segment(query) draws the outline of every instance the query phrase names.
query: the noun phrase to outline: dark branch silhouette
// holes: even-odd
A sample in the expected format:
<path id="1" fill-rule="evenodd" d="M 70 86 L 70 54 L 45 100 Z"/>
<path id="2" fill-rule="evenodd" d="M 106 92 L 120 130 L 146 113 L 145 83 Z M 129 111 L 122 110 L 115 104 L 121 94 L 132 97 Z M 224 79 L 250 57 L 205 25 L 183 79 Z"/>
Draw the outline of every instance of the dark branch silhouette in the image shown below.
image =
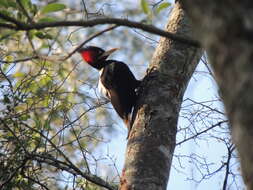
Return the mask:
<path id="1" fill-rule="evenodd" d="M 193 46 L 198 47 L 200 47 L 200 43 L 198 41 L 194 40 L 162 30 L 152 25 L 149 25 L 141 23 L 142 22 L 131 21 L 127 19 L 111 18 L 101 18 L 84 21 L 83 20 L 75 21 L 59 21 L 53 22 L 33 23 L 29 23 L 29 24 L 21 22 L 13 18 L 8 16 L 1 13 L 0 14 L 0 18 L 4 19 L 5 20 L 14 24 L 15 25 L 12 25 L 4 23 L 0 23 L 0 28 L 7 28 L 17 30 L 21 30 L 28 31 L 34 29 L 40 30 L 40 29 L 56 27 L 78 26 L 87 27 L 92 27 L 97 25 L 108 24 L 113 24 L 119 26 L 126 26 L 131 28 L 135 28 L 143 30 L 143 31 L 158 35 L 183 43 Z"/>

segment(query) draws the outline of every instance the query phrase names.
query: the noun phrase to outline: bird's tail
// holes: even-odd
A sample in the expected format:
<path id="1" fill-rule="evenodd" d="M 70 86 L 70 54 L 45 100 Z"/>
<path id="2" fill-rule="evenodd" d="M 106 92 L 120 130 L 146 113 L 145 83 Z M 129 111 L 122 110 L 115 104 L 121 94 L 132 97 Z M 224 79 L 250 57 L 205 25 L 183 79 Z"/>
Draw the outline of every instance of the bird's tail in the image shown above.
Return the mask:
<path id="1" fill-rule="evenodd" d="M 140 80 L 135 80 L 135 95 L 136 97 L 134 98 L 135 100 L 133 104 L 132 113 L 133 114 L 129 113 L 127 115 L 123 120 L 124 120 L 124 122 L 128 129 L 127 139 L 128 139 L 132 128 L 133 124 L 135 120 L 135 118 L 137 114 L 137 110 L 135 109 L 136 103 L 136 101 L 138 97 L 139 92 L 140 88 L 139 90 L 142 81 Z"/>

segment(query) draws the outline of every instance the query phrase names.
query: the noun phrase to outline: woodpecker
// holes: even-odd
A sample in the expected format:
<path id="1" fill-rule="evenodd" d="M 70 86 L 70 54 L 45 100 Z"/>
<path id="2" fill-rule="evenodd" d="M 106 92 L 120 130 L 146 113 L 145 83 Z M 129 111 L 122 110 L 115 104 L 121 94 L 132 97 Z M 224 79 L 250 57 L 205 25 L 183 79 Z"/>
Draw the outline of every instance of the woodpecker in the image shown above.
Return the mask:
<path id="1" fill-rule="evenodd" d="M 128 129 L 128 132 L 127 139 L 132 126 L 131 117 L 131 113 L 136 103 L 137 95 L 137 89 L 140 85 L 140 81 L 135 78 L 135 77 L 126 64 L 122 62 L 114 60 L 107 60 L 110 54 L 111 54 L 119 48 L 114 48 L 106 51 L 98 47 L 92 46 L 81 48 L 78 51 L 81 55 L 84 61 L 94 68 L 98 70 L 100 75 L 98 84 L 98 88 L 101 93 L 110 100 L 112 105 L 119 116 L 121 117 Z"/>

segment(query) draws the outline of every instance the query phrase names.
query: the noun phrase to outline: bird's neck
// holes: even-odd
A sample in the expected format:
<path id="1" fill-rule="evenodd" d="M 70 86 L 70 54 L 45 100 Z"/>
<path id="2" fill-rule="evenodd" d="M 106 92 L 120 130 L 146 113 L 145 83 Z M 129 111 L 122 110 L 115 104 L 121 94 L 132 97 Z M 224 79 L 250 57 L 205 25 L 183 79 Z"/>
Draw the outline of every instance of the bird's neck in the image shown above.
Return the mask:
<path id="1" fill-rule="evenodd" d="M 97 62 L 93 63 L 93 65 L 92 66 L 99 70 L 99 72 L 105 68 L 103 67 L 105 67 L 113 62 L 112 60 L 98 60 Z"/>

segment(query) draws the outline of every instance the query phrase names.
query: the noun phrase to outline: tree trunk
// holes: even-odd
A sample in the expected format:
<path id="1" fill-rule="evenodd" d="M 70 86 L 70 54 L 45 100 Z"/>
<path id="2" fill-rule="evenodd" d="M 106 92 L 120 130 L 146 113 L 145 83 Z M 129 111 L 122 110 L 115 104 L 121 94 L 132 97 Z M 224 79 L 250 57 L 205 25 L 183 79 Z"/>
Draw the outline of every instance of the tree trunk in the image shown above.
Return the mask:
<path id="1" fill-rule="evenodd" d="M 177 127 L 178 115 L 182 101 L 183 96 L 188 83 L 200 59 L 202 53 L 201 49 L 184 44 L 179 42 L 164 38 L 161 38 L 153 56 L 146 75 L 139 91 L 139 96 L 137 105 L 135 109 L 136 117 L 129 138 L 126 152 L 125 163 L 121 178 L 120 190 L 147 190 L 166 189 L 174 150 Z M 178 2 L 173 9 L 168 23 L 166 27 L 167 31 L 186 37 L 192 37 L 192 31 L 187 17 L 185 13 Z"/>
<path id="2" fill-rule="evenodd" d="M 253 40 L 253 10 L 252 1 L 248 0 L 239 1 L 224 0 L 226 1 L 210 0 L 198 0 L 192 1 L 188 0 L 182 2 L 186 10 L 192 18 L 196 32 L 207 51 L 211 63 L 214 69 L 216 78 L 218 83 L 225 106 L 227 114 L 231 124 L 231 129 L 233 140 L 238 150 L 241 163 L 241 168 L 245 183 L 248 189 L 253 190 L 253 130 L 252 126 L 253 122 Z"/>

